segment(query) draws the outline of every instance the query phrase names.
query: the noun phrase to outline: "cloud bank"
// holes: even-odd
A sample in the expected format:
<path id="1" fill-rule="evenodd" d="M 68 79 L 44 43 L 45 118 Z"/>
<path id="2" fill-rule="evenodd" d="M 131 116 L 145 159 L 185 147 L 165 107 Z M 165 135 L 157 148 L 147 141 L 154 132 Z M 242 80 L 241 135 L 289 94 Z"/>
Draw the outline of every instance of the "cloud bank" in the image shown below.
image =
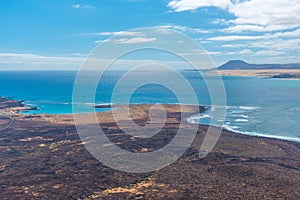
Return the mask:
<path id="1" fill-rule="evenodd" d="M 226 11 L 234 15 L 236 18 L 227 22 L 232 25 L 226 30 L 232 32 L 242 32 L 247 31 L 262 32 L 284 30 L 300 27 L 300 0 L 292 0 L 288 1 L 282 0 L 250 0 L 242 1 L 238 0 L 234 1 L 226 0 L 172 0 L 167 6 L 176 12 L 191 11 L 196 10 L 200 8 L 207 7 L 216 7 Z"/>

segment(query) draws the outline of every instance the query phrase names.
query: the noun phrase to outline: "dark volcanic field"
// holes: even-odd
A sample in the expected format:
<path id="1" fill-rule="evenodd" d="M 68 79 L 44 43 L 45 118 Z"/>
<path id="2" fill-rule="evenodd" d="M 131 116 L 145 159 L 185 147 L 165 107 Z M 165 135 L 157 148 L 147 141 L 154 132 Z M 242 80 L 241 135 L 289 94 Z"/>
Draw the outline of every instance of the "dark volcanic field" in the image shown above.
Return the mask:
<path id="1" fill-rule="evenodd" d="M 16 102 L 0 99 L 0 196 L 1 200 L 22 199 L 300 199 L 300 154 L 299 145 L 291 142 L 240 135 L 224 131 L 213 151 L 206 158 L 199 160 L 198 155 L 198 146 L 204 137 L 207 126 L 199 125 L 199 133 L 193 144 L 181 159 L 169 166 L 156 172 L 144 174 L 133 174 L 120 172 L 104 166 L 90 155 L 81 142 L 77 134 L 71 116 L 61 115 L 21 115 L 11 111 L 14 107 L 8 105 L 21 106 Z M 180 117 L 179 106 L 171 105 L 164 105 L 168 112 L 168 122 L 160 133 L 147 140 L 143 139 L 135 139 L 124 134 L 112 121 L 110 112 L 99 114 L 102 126 L 109 138 L 123 148 L 135 152 L 151 151 L 160 148 L 168 143 L 176 134 Z M 149 105 L 133 105 L 131 109 L 132 117 L 141 125 L 147 123 Z M 185 124 L 186 130 L 195 125 Z M 187 109 L 185 114 L 192 113 L 192 109 Z"/>

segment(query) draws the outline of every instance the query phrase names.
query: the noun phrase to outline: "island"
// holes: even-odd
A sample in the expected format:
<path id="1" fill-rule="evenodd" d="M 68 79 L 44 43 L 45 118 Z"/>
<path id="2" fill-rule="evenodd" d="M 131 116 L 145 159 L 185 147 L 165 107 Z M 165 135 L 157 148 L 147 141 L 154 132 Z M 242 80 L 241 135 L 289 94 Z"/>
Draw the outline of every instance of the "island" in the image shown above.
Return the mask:
<path id="1" fill-rule="evenodd" d="M 255 76 L 267 78 L 274 78 L 295 79 L 300 79 L 300 64 L 296 63 L 288 64 L 250 64 L 244 61 L 240 60 L 231 60 L 222 65 L 218 67 L 217 66 L 217 71 L 215 70 L 210 71 L 214 74 L 216 74 L 224 76 Z"/>

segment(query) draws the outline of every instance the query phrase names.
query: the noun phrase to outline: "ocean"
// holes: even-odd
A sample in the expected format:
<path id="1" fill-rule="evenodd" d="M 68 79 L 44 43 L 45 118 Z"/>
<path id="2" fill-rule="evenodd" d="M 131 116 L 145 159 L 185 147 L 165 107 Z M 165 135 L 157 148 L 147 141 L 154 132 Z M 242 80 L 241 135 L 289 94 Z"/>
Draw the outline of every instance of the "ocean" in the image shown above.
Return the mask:
<path id="1" fill-rule="evenodd" d="M 223 77 L 227 98 L 227 110 L 224 128 L 238 133 L 282 139 L 300 142 L 300 81 L 296 80 L 268 79 L 257 77 Z M 18 100 L 23 100 L 27 106 L 40 108 L 38 110 L 27 111 L 27 114 L 72 114 L 72 99 L 73 85 L 76 75 L 76 71 L 1 71 L 0 74 L 0 96 L 6 97 Z M 155 84 L 147 84 L 135 91 L 130 100 L 130 103 L 135 104 L 141 103 L 148 104 L 162 103 L 166 104 L 179 103 L 175 95 L 168 89 L 162 86 Z M 210 113 L 214 106 L 210 104 L 211 100 L 206 85 L 202 78 L 194 71 L 182 71 L 183 76 L 188 80 L 196 92 L 200 104 L 207 107 L 207 111 L 197 116 L 192 116 L 187 120 L 192 123 L 210 124 Z M 121 71 L 111 71 L 106 73 L 98 85 L 95 97 L 95 102 L 86 102 L 81 104 L 82 112 L 89 110 L 94 104 L 109 104 L 113 103 L 111 97 L 115 85 L 119 79 L 125 72 Z M 149 76 L 148 72 L 139 72 L 138 77 Z M 119 95 L 118 104 L 123 101 L 122 95 L 126 96 L 126 90 L 124 93 Z M 105 111 L 110 110 L 109 108 L 101 108 L 96 111 Z M 163 76 L 165 72 L 156 72 Z M 169 78 L 166 72 L 165 77 Z"/>

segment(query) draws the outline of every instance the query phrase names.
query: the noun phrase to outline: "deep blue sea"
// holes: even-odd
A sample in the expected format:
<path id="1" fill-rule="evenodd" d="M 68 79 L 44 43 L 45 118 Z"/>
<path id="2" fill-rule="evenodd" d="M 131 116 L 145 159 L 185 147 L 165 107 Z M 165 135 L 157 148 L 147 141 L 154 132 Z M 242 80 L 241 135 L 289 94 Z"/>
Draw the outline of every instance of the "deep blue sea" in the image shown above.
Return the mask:
<path id="1" fill-rule="evenodd" d="M 240 133 L 291 140 L 300 142 L 300 81 L 296 80 L 267 79 L 255 77 L 223 77 L 227 98 L 227 115 L 224 127 L 230 130 Z M 24 100 L 27 105 L 32 107 L 36 106 L 40 110 L 27 112 L 31 114 L 39 113 L 56 114 L 68 114 L 72 113 L 72 97 L 73 85 L 76 75 L 75 71 L 24 71 L 20 72 L 0 72 L 0 96 L 12 98 L 18 100 Z M 131 98 L 130 103 L 178 103 L 176 96 L 169 90 L 159 85 L 153 84 L 148 84 L 138 89 Z M 210 104 L 210 97 L 204 81 L 195 71 L 183 71 L 182 73 L 192 85 L 196 92 L 200 104 L 208 107 L 207 112 L 198 116 L 194 116 L 189 119 L 190 122 L 208 124 L 210 123 L 210 110 L 214 108 Z M 124 72 L 120 71 L 112 71 L 106 73 L 99 83 L 95 97 L 96 101 L 82 104 L 82 112 L 89 108 L 95 104 L 104 104 L 111 103 L 111 95 L 115 85 Z M 139 72 L 138 77 L 148 76 L 147 72 Z M 122 102 L 122 93 L 121 95 L 118 103 Z M 105 111 L 110 109 L 98 109 L 98 111 Z M 166 74 L 166 78 L 172 78 Z M 159 72 L 160 76 L 164 72 Z"/>

